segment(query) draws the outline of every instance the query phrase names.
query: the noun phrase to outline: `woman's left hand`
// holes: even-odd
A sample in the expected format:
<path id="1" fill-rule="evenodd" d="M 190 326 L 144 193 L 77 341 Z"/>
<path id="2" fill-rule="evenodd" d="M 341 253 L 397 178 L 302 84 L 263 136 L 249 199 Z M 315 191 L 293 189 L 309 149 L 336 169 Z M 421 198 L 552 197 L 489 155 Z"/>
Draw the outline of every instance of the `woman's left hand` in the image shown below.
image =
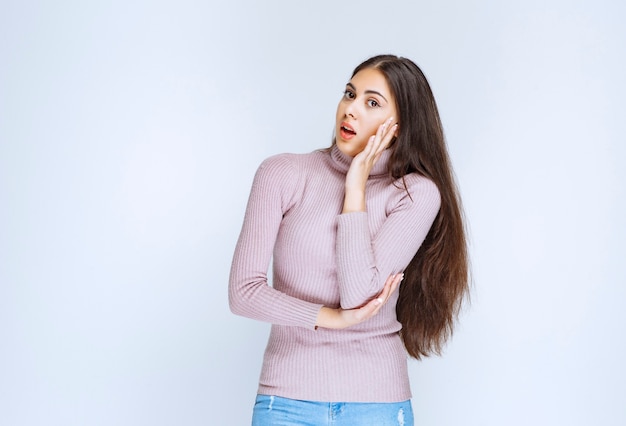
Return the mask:
<path id="1" fill-rule="evenodd" d="M 343 213 L 355 211 L 365 211 L 365 186 L 374 165 L 375 165 L 383 151 L 389 146 L 395 135 L 397 128 L 397 124 L 391 125 L 394 120 L 392 116 L 380 125 L 375 135 L 370 137 L 364 149 L 354 157 L 346 176 L 345 188 L 346 192 L 344 200 L 344 204 Z"/>
<path id="2" fill-rule="evenodd" d="M 316 326 L 334 329 L 339 329 L 358 324 L 376 315 L 387 302 L 392 293 L 397 289 L 404 276 L 403 272 L 388 277 L 382 290 L 377 297 L 360 307 L 353 309 L 335 309 L 327 307 L 322 307 L 318 315 Z"/>

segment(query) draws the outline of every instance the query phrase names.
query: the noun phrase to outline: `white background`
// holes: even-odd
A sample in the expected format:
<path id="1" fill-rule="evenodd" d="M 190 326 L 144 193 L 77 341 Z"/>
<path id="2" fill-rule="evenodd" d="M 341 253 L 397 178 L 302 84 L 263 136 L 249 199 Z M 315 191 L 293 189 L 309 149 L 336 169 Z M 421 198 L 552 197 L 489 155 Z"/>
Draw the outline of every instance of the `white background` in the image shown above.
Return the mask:
<path id="1" fill-rule="evenodd" d="M 307 152 L 330 145 L 336 104 L 353 67 L 371 55 L 388 52 L 410 57 L 424 69 L 438 101 L 469 224 L 474 278 L 473 299 L 443 357 L 410 363 L 416 421 L 420 426 L 626 425 L 626 357 L 625 188 L 626 6 L 620 1 L 530 0 L 525 2 L 469 0 L 419 2 L 265 1 L 1 1 L 0 6 L 0 425 L 247 425 L 249 421 L 269 325 L 231 315 L 227 305 L 228 273 L 254 171 L 263 158 L 282 152 Z"/>

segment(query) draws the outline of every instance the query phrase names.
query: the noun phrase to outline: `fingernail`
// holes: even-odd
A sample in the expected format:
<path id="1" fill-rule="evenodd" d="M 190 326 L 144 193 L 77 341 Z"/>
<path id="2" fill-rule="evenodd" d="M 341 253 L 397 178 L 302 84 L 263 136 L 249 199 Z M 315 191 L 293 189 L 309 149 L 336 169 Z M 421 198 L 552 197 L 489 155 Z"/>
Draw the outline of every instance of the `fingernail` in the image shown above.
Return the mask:
<path id="1" fill-rule="evenodd" d="M 377 298 L 375 302 L 377 302 L 374 304 L 379 305 L 383 303 L 383 302 L 382 298 Z"/>

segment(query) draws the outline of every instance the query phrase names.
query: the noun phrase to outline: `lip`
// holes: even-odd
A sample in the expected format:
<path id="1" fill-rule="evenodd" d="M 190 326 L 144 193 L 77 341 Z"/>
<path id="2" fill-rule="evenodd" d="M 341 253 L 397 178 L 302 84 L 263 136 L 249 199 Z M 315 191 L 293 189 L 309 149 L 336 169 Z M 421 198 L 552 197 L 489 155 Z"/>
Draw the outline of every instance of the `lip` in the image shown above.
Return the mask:
<path id="1" fill-rule="evenodd" d="M 348 123 L 344 121 L 340 124 L 339 131 L 340 135 L 343 140 L 347 140 L 351 139 L 356 136 L 356 132 L 352 126 Z M 348 131 L 345 130 L 347 129 Z"/>
<path id="2" fill-rule="evenodd" d="M 342 122 L 340 126 L 346 128 L 352 132 L 356 133 L 354 129 L 349 123 L 344 121 L 345 122 Z"/>

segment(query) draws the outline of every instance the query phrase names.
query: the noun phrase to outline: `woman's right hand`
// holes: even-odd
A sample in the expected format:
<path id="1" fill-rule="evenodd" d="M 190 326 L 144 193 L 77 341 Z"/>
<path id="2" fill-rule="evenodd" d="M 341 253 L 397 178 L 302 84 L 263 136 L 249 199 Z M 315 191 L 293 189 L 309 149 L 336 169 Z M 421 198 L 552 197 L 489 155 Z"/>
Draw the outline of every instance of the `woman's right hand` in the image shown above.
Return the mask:
<path id="1" fill-rule="evenodd" d="M 402 272 L 388 277 L 382 290 L 377 297 L 360 307 L 352 309 L 347 309 L 322 307 L 317 318 L 316 327 L 320 327 L 334 329 L 339 329 L 349 327 L 360 323 L 376 315 L 388 300 L 390 296 L 397 288 L 403 277 Z"/>

